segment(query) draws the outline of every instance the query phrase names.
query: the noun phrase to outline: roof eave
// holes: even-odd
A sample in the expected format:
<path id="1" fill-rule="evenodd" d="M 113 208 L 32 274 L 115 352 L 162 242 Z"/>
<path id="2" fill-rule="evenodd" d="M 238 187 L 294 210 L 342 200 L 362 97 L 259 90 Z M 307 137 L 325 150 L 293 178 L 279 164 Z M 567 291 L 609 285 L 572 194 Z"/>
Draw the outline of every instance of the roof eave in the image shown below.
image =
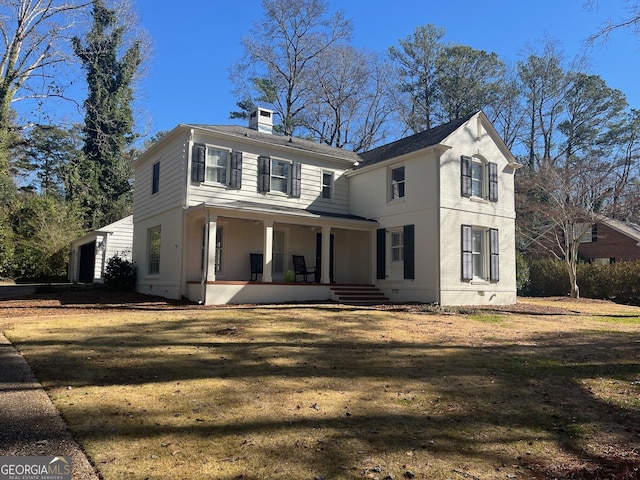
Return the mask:
<path id="1" fill-rule="evenodd" d="M 418 153 L 424 153 L 432 150 L 438 153 L 443 153 L 452 148 L 451 146 L 442 143 L 438 144 L 432 145 L 406 153 L 396 157 L 392 157 L 361 167 L 356 166 L 352 169 L 347 171 L 345 175 L 349 177 L 368 172 L 376 169 L 383 165 L 387 167 L 396 163 L 400 163 L 407 160 L 408 157 L 414 156 Z"/>

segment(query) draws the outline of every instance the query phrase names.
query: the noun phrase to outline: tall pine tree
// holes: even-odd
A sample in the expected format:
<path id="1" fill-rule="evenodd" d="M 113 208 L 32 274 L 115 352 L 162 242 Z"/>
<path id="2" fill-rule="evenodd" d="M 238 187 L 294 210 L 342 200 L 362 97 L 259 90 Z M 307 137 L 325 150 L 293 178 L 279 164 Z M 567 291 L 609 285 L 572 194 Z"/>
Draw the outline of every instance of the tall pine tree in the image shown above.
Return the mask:
<path id="1" fill-rule="evenodd" d="M 93 0 L 93 27 L 85 37 L 86 46 L 77 36 L 72 39 L 74 51 L 81 61 L 86 74 L 89 94 L 85 102 L 84 151 L 87 171 L 83 177 L 94 186 L 95 196 L 87 202 L 86 228 L 93 228 L 115 221 L 127 213 L 131 203 L 131 172 L 127 150 L 134 138 L 134 122 L 131 104 L 133 100 L 132 82 L 141 62 L 141 41 L 135 41 L 119 60 L 118 55 L 122 48 L 126 27 L 120 23 L 116 11 L 105 7 L 103 0 Z"/>

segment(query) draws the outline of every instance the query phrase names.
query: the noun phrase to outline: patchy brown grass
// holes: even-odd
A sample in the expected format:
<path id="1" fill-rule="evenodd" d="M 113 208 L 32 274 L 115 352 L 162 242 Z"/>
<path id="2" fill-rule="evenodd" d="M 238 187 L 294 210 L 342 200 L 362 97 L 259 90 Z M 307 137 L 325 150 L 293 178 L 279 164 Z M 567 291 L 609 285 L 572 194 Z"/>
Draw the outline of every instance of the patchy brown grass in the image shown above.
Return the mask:
<path id="1" fill-rule="evenodd" d="M 47 316 L 39 316 L 37 307 L 26 316 L 0 318 L 0 325 L 25 356 L 84 448 L 105 478 L 328 479 L 387 478 L 450 479 L 561 478 L 628 479 L 640 477 L 640 309 L 603 302 L 527 299 L 508 311 L 476 309 L 463 314 L 413 306 L 380 309 L 317 305 L 210 309 L 143 302 L 87 307 L 76 304 L 46 307 Z M 0 315 L 16 306 L 1 302 Z"/>

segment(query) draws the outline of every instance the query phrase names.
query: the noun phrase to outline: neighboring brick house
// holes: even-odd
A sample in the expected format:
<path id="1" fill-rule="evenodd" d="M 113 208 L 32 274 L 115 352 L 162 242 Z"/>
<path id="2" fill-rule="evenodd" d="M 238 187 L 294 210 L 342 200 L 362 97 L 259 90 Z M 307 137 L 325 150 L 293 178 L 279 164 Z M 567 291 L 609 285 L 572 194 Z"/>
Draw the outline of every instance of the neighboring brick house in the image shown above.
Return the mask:
<path id="1" fill-rule="evenodd" d="M 604 217 L 601 217 L 598 222 L 592 225 L 591 231 L 582 237 L 579 249 L 579 255 L 581 259 L 592 262 L 603 263 L 609 263 L 623 261 L 640 260 L 640 226 L 630 223 Z"/>
<path id="2" fill-rule="evenodd" d="M 251 115 L 249 127 L 179 124 L 135 160 L 133 257 L 138 267 L 138 291 L 173 298 L 185 297 L 204 304 L 255 303 L 335 299 L 335 286 L 376 286 L 392 301 L 436 302 L 445 305 L 490 303 L 507 304 L 516 302 L 514 175 L 519 166 L 482 111 L 361 154 L 297 138 L 272 133 L 272 111 L 259 109 Z M 317 267 L 311 283 L 290 283 L 294 255 L 305 257 L 306 265 Z M 254 268 L 253 259 L 259 257 L 259 268 Z"/>

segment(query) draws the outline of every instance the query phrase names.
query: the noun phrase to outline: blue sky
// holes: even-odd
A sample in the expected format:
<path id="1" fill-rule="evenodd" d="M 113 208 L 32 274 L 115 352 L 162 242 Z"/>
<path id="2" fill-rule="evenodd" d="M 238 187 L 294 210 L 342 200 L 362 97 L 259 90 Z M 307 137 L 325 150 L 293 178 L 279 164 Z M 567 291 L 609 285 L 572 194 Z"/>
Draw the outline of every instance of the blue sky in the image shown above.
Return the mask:
<path id="1" fill-rule="evenodd" d="M 439 0 L 347 1 L 329 0 L 332 10 L 342 9 L 354 25 L 353 45 L 373 51 L 384 51 L 413 32 L 417 26 L 430 23 L 444 28 L 446 33 L 444 40 L 496 53 L 506 63 L 524 58 L 527 45 L 534 45 L 545 35 L 555 38 L 568 58 L 587 52 L 591 60 L 590 72 L 602 76 L 609 86 L 622 90 L 633 108 L 640 108 L 640 65 L 640 38 L 625 30 L 614 33 L 606 43 L 590 48 L 585 48 L 585 39 L 609 18 L 615 20 L 625 16 L 625 0 L 601 0 L 597 10 L 585 10 L 583 0 L 484 0 L 460 0 L 453 2 Z M 153 40 L 153 52 L 146 73 L 139 86 L 137 106 L 142 119 L 149 122 L 148 133 L 171 129 L 179 123 L 205 123 L 216 124 L 235 123 L 228 119 L 229 112 L 235 108 L 235 99 L 228 76 L 229 66 L 242 55 L 241 38 L 251 34 L 252 25 L 262 17 L 261 0 L 187 0 L 180 2 L 165 0 L 137 0 L 138 18 Z"/>

